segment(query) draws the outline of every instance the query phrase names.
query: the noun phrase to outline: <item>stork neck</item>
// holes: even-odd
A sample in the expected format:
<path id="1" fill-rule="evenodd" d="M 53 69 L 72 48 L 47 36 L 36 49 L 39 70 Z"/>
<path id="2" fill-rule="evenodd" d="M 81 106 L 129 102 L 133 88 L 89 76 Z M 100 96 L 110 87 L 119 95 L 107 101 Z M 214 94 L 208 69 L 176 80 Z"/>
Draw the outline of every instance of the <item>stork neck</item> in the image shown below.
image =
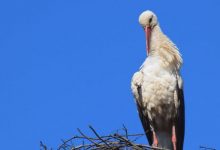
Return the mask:
<path id="1" fill-rule="evenodd" d="M 150 51 L 149 55 L 150 57 L 155 56 L 159 56 L 163 63 L 161 65 L 165 66 L 166 67 L 173 67 L 177 69 L 179 69 L 182 63 L 182 59 L 177 47 L 175 45 L 166 35 L 164 35 L 158 24 L 152 30 L 150 40 Z"/>
<path id="2" fill-rule="evenodd" d="M 152 55 L 155 51 L 159 45 L 157 45 L 161 43 L 161 41 L 160 41 L 162 34 L 163 36 L 163 34 L 159 26 L 160 25 L 157 25 L 152 29 L 150 39 L 149 45 L 150 43 L 149 48 L 150 46 L 150 51 L 149 55 Z"/>

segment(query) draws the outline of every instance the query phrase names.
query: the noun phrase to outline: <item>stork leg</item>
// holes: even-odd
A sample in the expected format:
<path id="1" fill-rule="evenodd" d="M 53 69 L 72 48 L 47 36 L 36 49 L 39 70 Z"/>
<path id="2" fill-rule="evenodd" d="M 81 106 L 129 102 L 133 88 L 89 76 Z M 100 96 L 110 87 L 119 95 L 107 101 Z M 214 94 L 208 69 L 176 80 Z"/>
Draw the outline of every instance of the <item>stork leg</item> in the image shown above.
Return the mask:
<path id="1" fill-rule="evenodd" d="M 158 145 L 158 140 L 156 136 L 156 134 L 153 130 L 153 142 L 152 146 L 155 147 L 159 146 Z"/>
<path id="2" fill-rule="evenodd" d="M 172 127 L 172 140 L 173 146 L 173 150 L 177 150 L 176 147 L 176 141 L 177 143 L 176 134 L 176 130 L 174 124 Z"/>

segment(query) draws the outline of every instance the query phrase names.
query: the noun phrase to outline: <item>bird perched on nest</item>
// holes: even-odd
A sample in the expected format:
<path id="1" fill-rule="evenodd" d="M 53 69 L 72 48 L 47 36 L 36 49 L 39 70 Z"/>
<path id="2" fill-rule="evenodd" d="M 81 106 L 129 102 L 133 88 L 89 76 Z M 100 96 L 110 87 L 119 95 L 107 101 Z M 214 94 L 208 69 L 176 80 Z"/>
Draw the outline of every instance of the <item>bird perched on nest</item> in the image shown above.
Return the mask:
<path id="1" fill-rule="evenodd" d="M 183 150 L 184 132 L 184 107 L 183 86 L 183 82 L 181 77 L 179 73 L 180 68 L 182 64 L 182 59 L 177 47 L 175 45 L 161 30 L 158 22 L 157 17 L 154 13 L 148 10 L 143 12 L 139 17 L 139 21 L 141 25 L 144 29 L 146 36 L 147 52 L 148 56 L 139 70 L 133 76 L 131 84 L 132 91 L 135 98 L 140 118 L 148 140 L 151 145 L 155 147 L 159 147 L 172 150 Z"/>

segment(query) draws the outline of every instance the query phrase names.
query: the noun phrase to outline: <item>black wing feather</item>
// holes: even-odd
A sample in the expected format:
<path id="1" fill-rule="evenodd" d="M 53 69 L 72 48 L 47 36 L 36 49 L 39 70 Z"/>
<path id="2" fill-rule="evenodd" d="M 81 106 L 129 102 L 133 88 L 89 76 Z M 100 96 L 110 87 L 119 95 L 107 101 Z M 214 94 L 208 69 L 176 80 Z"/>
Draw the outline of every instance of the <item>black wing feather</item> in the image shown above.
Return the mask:
<path id="1" fill-rule="evenodd" d="M 178 97 L 180 104 L 178 114 L 176 125 L 177 131 L 176 129 L 177 137 L 177 148 L 178 150 L 182 150 L 183 148 L 184 139 L 185 125 L 185 112 L 184 97 L 183 89 L 180 89 L 178 85 Z"/>
<path id="2" fill-rule="evenodd" d="M 153 133 L 152 133 L 149 121 L 148 115 L 145 112 L 144 114 L 144 110 L 142 102 L 142 89 L 143 88 L 139 87 L 138 87 L 137 91 L 138 89 L 139 99 L 135 101 L 137 101 L 137 107 L 140 119 L 142 123 L 142 125 L 144 129 L 149 144 L 152 145 L 153 141 Z"/>

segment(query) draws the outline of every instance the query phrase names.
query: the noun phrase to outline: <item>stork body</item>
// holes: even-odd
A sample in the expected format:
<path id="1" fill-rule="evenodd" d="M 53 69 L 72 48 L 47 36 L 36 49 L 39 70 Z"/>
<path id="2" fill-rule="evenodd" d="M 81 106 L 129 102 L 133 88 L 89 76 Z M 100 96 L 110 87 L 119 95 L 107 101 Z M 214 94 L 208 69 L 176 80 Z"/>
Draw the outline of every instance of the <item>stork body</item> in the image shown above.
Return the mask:
<path id="1" fill-rule="evenodd" d="M 141 67 L 140 67 L 139 71 L 134 74 L 131 85 L 132 91 L 136 100 L 137 105 L 140 118 L 142 122 L 143 127 L 147 136 L 149 143 L 154 146 L 165 148 L 172 150 L 183 150 L 184 128 L 184 107 L 183 90 L 182 79 L 179 73 L 180 68 L 182 63 L 182 59 L 180 54 L 177 48 L 163 33 L 160 28 L 155 15 L 151 11 L 147 11 L 142 13 L 139 19 L 140 23 L 145 29 L 147 36 L 148 56 Z"/>

